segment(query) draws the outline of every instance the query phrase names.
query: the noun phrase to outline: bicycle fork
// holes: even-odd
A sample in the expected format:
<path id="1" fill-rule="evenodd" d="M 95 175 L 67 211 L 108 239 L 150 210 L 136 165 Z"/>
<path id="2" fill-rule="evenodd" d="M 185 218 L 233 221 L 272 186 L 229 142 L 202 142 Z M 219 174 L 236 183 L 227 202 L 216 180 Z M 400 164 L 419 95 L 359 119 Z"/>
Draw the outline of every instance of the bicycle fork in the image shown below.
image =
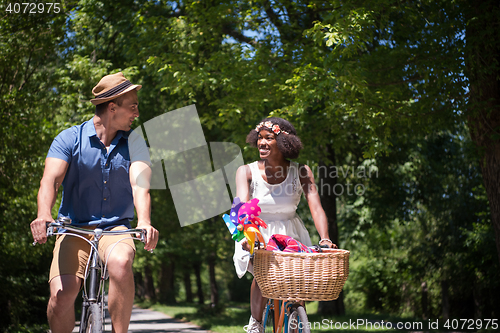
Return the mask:
<path id="1" fill-rule="evenodd" d="M 89 302 L 96 302 L 99 288 L 100 278 L 98 273 L 99 273 L 100 266 L 99 268 L 99 262 L 98 255 L 93 251 L 96 251 L 93 247 L 91 252 L 92 254 L 92 260 L 89 271 L 89 288 L 88 295 L 87 297 Z"/>

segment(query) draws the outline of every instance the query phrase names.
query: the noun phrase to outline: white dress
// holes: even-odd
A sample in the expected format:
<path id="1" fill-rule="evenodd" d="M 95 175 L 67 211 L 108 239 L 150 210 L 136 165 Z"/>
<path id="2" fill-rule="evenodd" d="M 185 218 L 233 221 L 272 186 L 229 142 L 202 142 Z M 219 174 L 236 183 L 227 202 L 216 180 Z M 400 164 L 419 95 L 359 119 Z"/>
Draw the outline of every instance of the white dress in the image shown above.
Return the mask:
<path id="1" fill-rule="evenodd" d="M 269 184 L 262 178 L 257 161 L 249 164 L 251 172 L 252 178 L 250 185 L 250 199 L 259 198 L 259 205 L 262 211 L 259 216 L 268 225 L 267 229 L 260 227 L 260 230 L 265 240 L 266 244 L 273 234 L 281 234 L 289 236 L 308 246 L 312 246 L 309 234 L 303 222 L 297 214 L 296 210 L 301 197 L 302 191 L 298 170 L 298 163 L 291 161 L 286 179 L 282 182 L 278 184 Z M 250 262 L 249 252 L 242 249 L 241 243 L 235 242 L 235 251 L 233 259 L 238 277 L 240 278 L 248 271 L 253 274 L 253 266 Z"/>

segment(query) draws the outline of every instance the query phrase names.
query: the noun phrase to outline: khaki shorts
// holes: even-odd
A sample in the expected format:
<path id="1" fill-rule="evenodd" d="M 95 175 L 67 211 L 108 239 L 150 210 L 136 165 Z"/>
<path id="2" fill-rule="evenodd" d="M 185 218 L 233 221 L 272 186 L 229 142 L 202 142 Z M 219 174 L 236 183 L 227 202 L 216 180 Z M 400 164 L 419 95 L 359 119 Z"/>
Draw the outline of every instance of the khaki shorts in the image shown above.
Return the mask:
<path id="1" fill-rule="evenodd" d="M 84 279 L 85 275 L 85 271 L 90 251 L 90 245 L 84 240 L 78 237 L 63 235 L 58 235 L 53 252 L 53 258 L 50 270 L 49 282 L 55 277 L 62 275 L 75 275 L 80 278 Z M 109 245 L 113 245 L 122 239 L 125 239 L 119 243 L 127 244 L 132 247 L 135 254 L 135 247 L 134 242 L 130 235 L 123 235 L 103 236 L 99 242 L 99 254 L 102 259 L 105 260 L 105 252 Z M 118 226 L 110 230 L 126 230 L 126 226 Z M 90 239 L 94 236 L 89 236 L 86 238 Z"/>

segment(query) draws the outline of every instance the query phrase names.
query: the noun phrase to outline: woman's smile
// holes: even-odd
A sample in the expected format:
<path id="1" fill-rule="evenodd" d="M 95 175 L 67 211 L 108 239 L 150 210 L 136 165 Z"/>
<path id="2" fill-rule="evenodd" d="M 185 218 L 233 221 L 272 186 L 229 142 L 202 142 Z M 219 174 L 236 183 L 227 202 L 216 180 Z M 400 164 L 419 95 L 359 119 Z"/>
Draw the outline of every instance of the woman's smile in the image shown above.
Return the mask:
<path id="1" fill-rule="evenodd" d="M 259 147 L 259 152 L 261 157 L 269 155 L 270 151 L 270 148 L 268 147 Z"/>

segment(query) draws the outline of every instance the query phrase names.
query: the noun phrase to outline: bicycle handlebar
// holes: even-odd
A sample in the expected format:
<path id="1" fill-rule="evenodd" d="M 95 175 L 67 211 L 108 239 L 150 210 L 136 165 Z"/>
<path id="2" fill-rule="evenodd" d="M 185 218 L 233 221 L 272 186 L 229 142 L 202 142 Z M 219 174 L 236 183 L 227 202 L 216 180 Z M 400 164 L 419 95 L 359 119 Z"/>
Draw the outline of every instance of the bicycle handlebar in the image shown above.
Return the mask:
<path id="1" fill-rule="evenodd" d="M 55 232 L 55 230 L 63 229 L 74 232 L 80 234 L 90 235 L 94 235 L 100 238 L 103 235 L 113 235 L 136 234 L 140 234 L 140 241 L 145 243 L 146 239 L 146 233 L 147 233 L 145 229 L 138 229 L 116 230 L 103 230 L 99 228 L 92 229 L 88 229 L 77 227 L 71 225 L 71 219 L 63 217 L 59 217 L 56 221 L 47 223 L 46 225 L 47 229 L 46 233 L 47 237 L 52 236 L 58 234 L 65 234 L 61 233 Z M 36 240 L 32 245 L 36 245 Z"/>

